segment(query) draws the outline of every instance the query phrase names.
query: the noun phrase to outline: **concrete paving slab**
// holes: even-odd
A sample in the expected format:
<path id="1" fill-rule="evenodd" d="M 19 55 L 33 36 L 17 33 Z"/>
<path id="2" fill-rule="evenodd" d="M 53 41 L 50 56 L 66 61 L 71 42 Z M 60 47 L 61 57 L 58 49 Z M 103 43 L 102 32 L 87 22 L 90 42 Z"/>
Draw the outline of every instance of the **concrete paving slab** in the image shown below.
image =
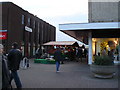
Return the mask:
<path id="1" fill-rule="evenodd" d="M 55 64 L 44 64 L 34 63 L 34 62 L 31 58 L 30 62 L 30 66 L 29 68 L 24 70 L 25 69 L 20 69 L 18 73 L 19 73 L 23 86 L 23 88 L 118 88 L 118 79 L 117 74 L 114 78 L 110 79 L 101 79 L 95 78 L 93 77 L 88 65 L 84 63 L 78 62 L 66 62 L 60 66 L 60 72 L 58 73 L 55 72 L 56 68 Z M 12 84 L 14 88 L 15 86 L 14 81 Z"/>

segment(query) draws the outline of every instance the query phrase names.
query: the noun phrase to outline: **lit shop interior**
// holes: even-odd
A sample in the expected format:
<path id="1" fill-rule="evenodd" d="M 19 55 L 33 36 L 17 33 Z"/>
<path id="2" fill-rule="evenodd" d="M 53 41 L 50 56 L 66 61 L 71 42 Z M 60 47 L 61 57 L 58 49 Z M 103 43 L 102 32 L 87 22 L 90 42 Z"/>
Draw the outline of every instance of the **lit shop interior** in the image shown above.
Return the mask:
<path id="1" fill-rule="evenodd" d="M 120 38 L 92 38 L 92 49 L 93 55 L 98 55 L 98 53 L 102 54 L 101 53 L 106 46 L 106 52 L 108 52 L 113 49 L 114 49 L 114 55 L 115 59 L 113 60 L 119 61 L 119 56 L 118 58 L 119 54 L 119 52 L 118 48 L 119 50 Z"/>

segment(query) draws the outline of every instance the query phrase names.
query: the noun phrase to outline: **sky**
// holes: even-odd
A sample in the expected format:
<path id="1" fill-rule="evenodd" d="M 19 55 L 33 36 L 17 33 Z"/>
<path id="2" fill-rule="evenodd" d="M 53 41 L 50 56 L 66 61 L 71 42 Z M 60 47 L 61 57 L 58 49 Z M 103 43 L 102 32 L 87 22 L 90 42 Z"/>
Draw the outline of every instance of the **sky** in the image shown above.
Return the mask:
<path id="1" fill-rule="evenodd" d="M 16 4 L 22 8 L 30 13 L 34 14 L 35 15 L 41 19 L 56 27 L 56 40 L 59 41 L 72 41 L 76 40 L 74 39 L 69 36 L 65 34 L 60 31 L 59 30 L 59 24 L 70 23 L 84 23 L 88 22 L 88 0 L 0 0 L 1 1 L 9 1 L 14 3 L 15 4 Z"/>

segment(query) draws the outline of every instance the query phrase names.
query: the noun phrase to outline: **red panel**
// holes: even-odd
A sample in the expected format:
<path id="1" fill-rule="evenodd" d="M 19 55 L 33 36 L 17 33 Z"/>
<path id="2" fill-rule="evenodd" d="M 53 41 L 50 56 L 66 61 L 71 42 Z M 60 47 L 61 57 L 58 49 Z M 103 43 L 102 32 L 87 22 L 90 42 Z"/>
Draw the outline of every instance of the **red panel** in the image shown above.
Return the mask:
<path id="1" fill-rule="evenodd" d="M 3 39 L 7 39 L 7 32 L 0 32 L 0 39 L 5 40 Z"/>

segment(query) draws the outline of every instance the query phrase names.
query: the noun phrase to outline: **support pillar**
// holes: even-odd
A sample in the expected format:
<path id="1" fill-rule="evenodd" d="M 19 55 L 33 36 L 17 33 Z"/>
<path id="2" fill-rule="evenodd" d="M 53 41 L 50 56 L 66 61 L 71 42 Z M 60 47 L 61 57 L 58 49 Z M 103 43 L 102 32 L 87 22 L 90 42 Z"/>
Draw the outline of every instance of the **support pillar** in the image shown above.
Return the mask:
<path id="1" fill-rule="evenodd" d="M 88 42 L 89 46 L 88 55 L 88 64 L 92 64 L 92 32 L 90 31 L 88 35 Z"/>

